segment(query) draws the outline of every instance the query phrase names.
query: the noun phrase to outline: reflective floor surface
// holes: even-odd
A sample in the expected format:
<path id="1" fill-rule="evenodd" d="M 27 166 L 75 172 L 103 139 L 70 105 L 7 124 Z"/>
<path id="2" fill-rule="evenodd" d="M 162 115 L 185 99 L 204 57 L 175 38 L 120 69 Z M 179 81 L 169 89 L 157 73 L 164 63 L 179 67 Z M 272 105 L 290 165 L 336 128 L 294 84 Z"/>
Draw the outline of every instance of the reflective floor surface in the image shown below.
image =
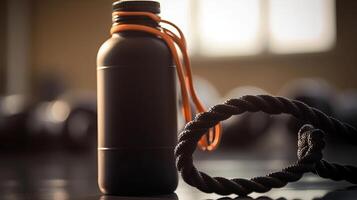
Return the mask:
<path id="1" fill-rule="evenodd" d="M 190 186 L 180 180 L 178 188 L 174 194 L 164 196 L 144 197 L 123 197 L 105 196 L 101 195 L 97 187 L 96 158 L 96 153 L 91 153 L 80 154 L 68 153 L 61 153 L 19 154 L 10 154 L 0 155 L 1 159 L 0 172 L 0 200 L 16 200 L 29 199 L 42 200 L 46 199 L 63 200 L 67 199 L 90 200 L 136 200 L 147 199 L 154 200 L 163 199 L 167 200 L 176 199 L 184 200 L 215 199 L 225 200 L 234 199 L 234 195 L 227 197 L 223 197 L 213 194 L 205 194 Z M 253 194 L 248 197 L 235 199 L 336 199 L 357 199 L 357 188 L 346 182 L 334 182 L 322 179 L 312 174 L 306 174 L 303 179 L 298 182 L 289 184 L 285 187 L 281 189 L 274 189 L 267 193 L 263 194 Z M 204 171 L 211 175 L 217 175 L 231 178 L 236 177 L 247 178 L 260 175 L 264 175 L 287 166 L 290 161 L 283 159 L 268 158 L 264 159 L 256 159 L 256 156 L 236 156 L 229 156 L 230 154 L 225 153 L 218 156 L 204 156 L 196 162 L 197 166 L 200 170 Z M 349 164 L 356 162 L 350 156 L 354 154 L 354 150 L 349 156 L 350 160 Z"/>

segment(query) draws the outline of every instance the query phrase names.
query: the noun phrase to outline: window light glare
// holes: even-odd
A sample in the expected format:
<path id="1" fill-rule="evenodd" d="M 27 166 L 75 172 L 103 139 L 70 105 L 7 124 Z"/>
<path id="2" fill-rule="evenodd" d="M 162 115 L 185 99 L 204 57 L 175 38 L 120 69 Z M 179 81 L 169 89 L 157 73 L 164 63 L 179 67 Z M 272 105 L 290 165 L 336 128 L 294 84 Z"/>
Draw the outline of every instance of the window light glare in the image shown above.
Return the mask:
<path id="1" fill-rule="evenodd" d="M 187 0 L 159 0 L 161 4 L 162 10 L 161 17 L 170 21 L 178 25 L 183 31 L 186 37 L 188 46 L 189 53 L 210 57 L 241 56 L 252 55 L 256 55 L 264 51 L 278 54 L 320 52 L 331 49 L 334 44 L 336 39 L 335 14 L 335 0 L 219 0 L 197 0 L 193 1 Z"/>
<path id="2" fill-rule="evenodd" d="M 192 48 L 192 46 L 193 42 L 191 37 L 192 35 L 190 25 L 191 27 L 190 20 L 191 16 L 190 15 L 190 1 L 188 0 L 160 0 L 161 11 L 160 16 L 164 19 L 172 22 L 178 26 L 183 32 L 187 41 L 188 45 L 188 48 L 189 52 Z"/>
<path id="3" fill-rule="evenodd" d="M 251 55 L 256 54 L 261 51 L 260 20 L 260 0 L 222 0 L 218 1 L 214 0 L 198 0 L 198 17 L 199 23 L 197 24 L 199 37 L 200 50 L 202 54 L 210 56 L 222 56 Z"/>
<path id="4" fill-rule="evenodd" d="M 331 48 L 335 40 L 335 20 L 334 1 L 332 0 L 270 0 L 269 9 L 270 14 L 269 19 L 270 34 L 269 46 L 272 52 L 277 53 L 291 53 L 314 52 L 327 50 Z"/>

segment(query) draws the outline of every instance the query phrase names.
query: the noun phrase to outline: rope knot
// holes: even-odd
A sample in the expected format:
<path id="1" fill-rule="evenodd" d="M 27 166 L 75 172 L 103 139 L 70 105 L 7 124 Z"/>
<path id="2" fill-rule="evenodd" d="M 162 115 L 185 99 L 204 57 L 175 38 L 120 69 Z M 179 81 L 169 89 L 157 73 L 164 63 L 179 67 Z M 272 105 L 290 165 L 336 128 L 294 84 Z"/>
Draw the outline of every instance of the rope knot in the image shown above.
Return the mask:
<path id="1" fill-rule="evenodd" d="M 298 137 L 298 149 L 297 154 L 299 163 L 315 163 L 321 160 L 322 158 L 322 149 L 324 148 L 325 144 L 323 140 L 324 133 L 322 130 L 314 128 L 312 125 L 306 124 L 308 125 L 301 126 L 303 127 L 299 130 Z"/>

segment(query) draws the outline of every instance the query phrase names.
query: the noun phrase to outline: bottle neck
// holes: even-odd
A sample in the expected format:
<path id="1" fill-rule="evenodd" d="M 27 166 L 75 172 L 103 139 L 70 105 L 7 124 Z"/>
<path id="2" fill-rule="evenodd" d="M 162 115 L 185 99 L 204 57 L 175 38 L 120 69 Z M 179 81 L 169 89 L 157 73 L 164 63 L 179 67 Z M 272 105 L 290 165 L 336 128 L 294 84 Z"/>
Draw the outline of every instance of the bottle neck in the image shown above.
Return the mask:
<path id="1" fill-rule="evenodd" d="M 159 26 L 158 22 L 155 21 L 148 17 L 144 16 L 113 16 L 112 22 L 113 26 L 117 25 L 126 24 L 135 24 L 149 26 L 154 28 L 158 28 Z"/>

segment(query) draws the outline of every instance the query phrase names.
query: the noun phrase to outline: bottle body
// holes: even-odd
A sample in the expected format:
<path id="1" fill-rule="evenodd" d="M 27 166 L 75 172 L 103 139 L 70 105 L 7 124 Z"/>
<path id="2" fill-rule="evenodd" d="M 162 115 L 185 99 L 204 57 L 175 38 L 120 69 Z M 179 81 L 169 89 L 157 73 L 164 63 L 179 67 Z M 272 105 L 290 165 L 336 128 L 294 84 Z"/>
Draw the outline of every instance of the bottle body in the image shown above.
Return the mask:
<path id="1" fill-rule="evenodd" d="M 172 63 L 171 55 L 167 45 L 160 39 L 150 34 L 131 31 L 113 34 L 113 36 L 103 44 L 98 53 L 97 62 L 98 123 L 98 183 L 101 190 L 104 194 L 135 195 L 165 194 L 173 192 L 177 186 L 178 179 L 174 156 L 174 149 L 177 139 L 175 68 Z"/>

